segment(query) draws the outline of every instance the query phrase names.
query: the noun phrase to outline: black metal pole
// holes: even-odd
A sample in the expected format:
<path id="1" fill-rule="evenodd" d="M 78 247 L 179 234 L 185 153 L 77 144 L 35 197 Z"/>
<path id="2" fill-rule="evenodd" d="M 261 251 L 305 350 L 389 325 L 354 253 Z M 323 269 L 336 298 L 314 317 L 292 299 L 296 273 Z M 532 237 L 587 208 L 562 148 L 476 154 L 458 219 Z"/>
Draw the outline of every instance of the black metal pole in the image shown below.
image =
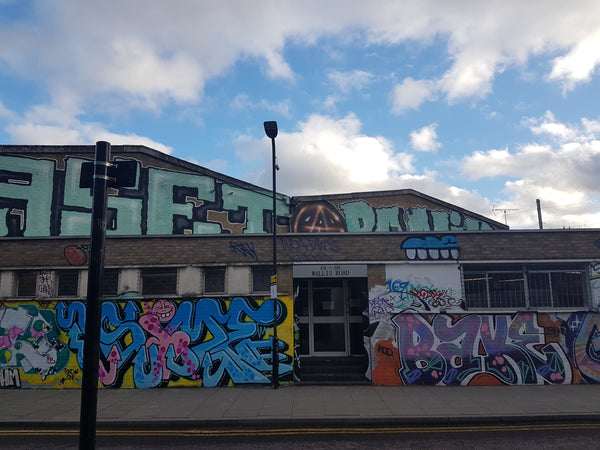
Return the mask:
<path id="1" fill-rule="evenodd" d="M 79 448 L 87 450 L 95 449 L 96 432 L 97 400 L 101 314 L 102 283 L 104 268 L 107 196 L 108 171 L 110 156 L 110 143 L 99 140 L 96 144 L 93 185 L 93 196 L 90 261 L 88 273 L 88 280 L 84 343 L 83 350 L 83 375 L 80 412 L 80 433 Z"/>
<path id="2" fill-rule="evenodd" d="M 273 367 L 272 371 L 273 375 L 273 388 L 276 389 L 279 387 L 279 364 L 278 345 L 277 322 L 277 306 L 278 302 L 277 295 L 277 243 L 276 202 L 276 173 L 277 169 L 276 156 L 275 137 L 271 138 L 272 144 L 272 164 L 273 210 L 272 214 L 273 258 L 273 266 L 272 270 L 275 282 L 274 294 L 272 294 L 273 300 L 274 329 L 273 336 L 272 363 Z"/>

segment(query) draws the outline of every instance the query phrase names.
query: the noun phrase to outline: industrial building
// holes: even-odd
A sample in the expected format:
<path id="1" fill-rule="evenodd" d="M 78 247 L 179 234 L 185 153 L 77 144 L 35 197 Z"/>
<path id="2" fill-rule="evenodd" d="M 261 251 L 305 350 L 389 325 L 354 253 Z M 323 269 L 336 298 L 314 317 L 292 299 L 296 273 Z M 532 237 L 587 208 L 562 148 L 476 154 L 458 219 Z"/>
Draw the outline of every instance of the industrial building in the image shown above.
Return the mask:
<path id="1" fill-rule="evenodd" d="M 114 388 L 207 387 L 273 383 L 273 325 L 277 325 L 279 383 L 369 383 L 391 385 L 575 384 L 600 382 L 600 230 L 510 230 L 506 225 L 411 189 L 312 196 L 276 195 L 276 221 L 272 221 L 273 192 L 141 146 L 112 146 L 113 161 L 136 161 L 137 171 L 134 187 L 109 189 L 99 371 L 101 386 Z M 82 164 L 94 160 L 94 146 L 4 146 L 0 147 L 0 388 L 76 388 L 81 386 L 92 203 L 91 190 L 80 186 Z M 276 226 L 277 270 L 277 300 L 270 296 L 273 253 L 273 222 Z"/>

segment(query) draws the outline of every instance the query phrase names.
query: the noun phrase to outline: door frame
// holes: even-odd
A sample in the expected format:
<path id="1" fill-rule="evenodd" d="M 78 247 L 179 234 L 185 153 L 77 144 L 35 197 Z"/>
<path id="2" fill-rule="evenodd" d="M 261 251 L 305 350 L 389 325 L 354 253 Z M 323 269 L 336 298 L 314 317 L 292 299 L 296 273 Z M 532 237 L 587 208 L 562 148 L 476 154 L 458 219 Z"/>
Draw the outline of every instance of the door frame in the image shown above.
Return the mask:
<path id="1" fill-rule="evenodd" d="M 308 289 L 307 296 L 308 315 L 303 316 L 297 315 L 299 325 L 306 325 L 306 329 L 308 333 L 308 353 L 301 354 L 300 356 L 313 357 L 346 357 L 354 355 L 352 352 L 351 337 L 351 324 L 356 323 L 362 323 L 363 319 L 362 315 L 350 315 L 350 290 L 349 283 L 352 278 L 310 278 L 304 280 Z M 341 299 L 344 314 L 328 316 L 315 316 L 315 299 L 314 295 L 315 287 L 315 282 L 326 281 L 332 284 L 339 283 L 342 290 Z M 344 336 L 344 351 L 315 351 L 315 337 L 314 324 L 342 324 Z"/>

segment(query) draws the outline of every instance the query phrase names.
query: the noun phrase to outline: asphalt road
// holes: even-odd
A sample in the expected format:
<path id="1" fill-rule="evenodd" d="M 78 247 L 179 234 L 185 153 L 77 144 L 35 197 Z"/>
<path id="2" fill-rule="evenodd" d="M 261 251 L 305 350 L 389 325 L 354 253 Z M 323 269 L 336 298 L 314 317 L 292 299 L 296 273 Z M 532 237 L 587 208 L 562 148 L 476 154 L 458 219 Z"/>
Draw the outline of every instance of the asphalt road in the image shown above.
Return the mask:
<path id="1" fill-rule="evenodd" d="M 189 430 L 166 429 L 160 430 L 104 430 L 97 432 L 96 449 L 193 449 L 202 448 L 225 449 L 325 449 L 420 449 L 424 448 L 437 449 L 567 449 L 596 449 L 600 447 L 600 424 L 554 423 L 545 425 L 477 426 L 459 425 L 451 427 L 439 427 L 345 428 L 324 428 L 255 430 L 241 429 Z M 1 430 L 0 435 L 2 449 L 29 449 L 33 448 L 56 449 L 78 449 L 78 430 Z"/>

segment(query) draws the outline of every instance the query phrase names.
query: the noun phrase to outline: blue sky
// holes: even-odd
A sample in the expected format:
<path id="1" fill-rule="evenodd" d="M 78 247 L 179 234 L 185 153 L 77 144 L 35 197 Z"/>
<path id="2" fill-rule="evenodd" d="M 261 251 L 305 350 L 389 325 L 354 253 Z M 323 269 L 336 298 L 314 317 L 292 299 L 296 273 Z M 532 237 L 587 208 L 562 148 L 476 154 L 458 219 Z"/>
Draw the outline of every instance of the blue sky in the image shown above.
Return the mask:
<path id="1" fill-rule="evenodd" d="M 228 175 L 271 188 L 270 145 L 261 126 L 266 119 L 278 121 L 278 191 L 290 195 L 340 193 L 411 188 L 519 228 L 537 228 L 536 198 L 541 200 L 544 228 L 600 228 L 600 4 L 596 1 L 358 1 L 226 0 L 154 1 L 0 0 L 0 144 L 92 144 L 101 139 L 117 144 L 142 144 Z"/>

